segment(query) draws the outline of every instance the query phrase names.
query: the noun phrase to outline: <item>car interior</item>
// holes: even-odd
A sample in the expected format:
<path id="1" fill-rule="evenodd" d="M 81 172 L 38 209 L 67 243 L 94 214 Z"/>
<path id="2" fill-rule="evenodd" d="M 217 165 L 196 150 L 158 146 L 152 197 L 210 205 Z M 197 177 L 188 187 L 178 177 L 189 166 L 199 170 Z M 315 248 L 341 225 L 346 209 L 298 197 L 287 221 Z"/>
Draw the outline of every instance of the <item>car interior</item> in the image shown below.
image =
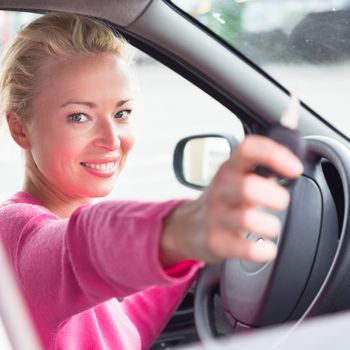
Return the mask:
<path id="1" fill-rule="evenodd" d="M 298 132 L 305 139 L 307 150 L 304 173 L 290 188 L 291 200 L 288 210 L 278 215 L 283 224 L 283 231 L 276 241 L 280 251 L 275 261 L 264 264 L 255 264 L 237 260 L 230 260 L 218 265 L 206 266 L 170 321 L 150 349 L 155 350 L 187 345 L 200 341 L 209 349 L 224 348 L 226 343 L 211 342 L 213 338 L 231 336 L 239 349 L 267 348 L 308 348 L 315 345 L 305 340 L 313 332 L 322 333 L 327 324 L 322 318 L 328 314 L 333 324 L 329 337 L 320 342 L 319 346 L 345 348 L 345 340 L 333 332 L 342 332 L 350 317 L 345 311 L 350 308 L 350 224 L 349 220 L 350 166 L 350 143 L 343 115 L 336 101 L 331 101 L 339 116 L 336 122 L 313 103 L 312 97 L 326 100 L 328 96 L 317 96 L 316 84 L 328 84 L 322 81 L 315 84 L 312 93 L 300 96 Z M 278 74 L 281 65 L 275 65 L 271 71 L 258 60 L 254 61 L 249 55 L 259 49 L 263 35 L 254 32 L 260 21 L 247 22 L 250 29 L 249 44 L 235 47 L 199 13 L 206 6 L 239 6 L 241 2 L 251 7 L 245 13 L 246 19 L 263 11 L 263 0 L 235 1 L 98 0 L 0 0 L 0 10 L 27 12 L 40 14 L 51 11 L 71 12 L 101 19 L 125 36 L 131 45 L 193 84 L 223 107 L 232 118 L 239 121 L 240 128 L 231 131 L 225 124 L 220 126 L 216 114 L 209 116 L 210 126 L 204 132 L 197 118 L 194 128 L 184 129 L 185 135 L 173 134 L 175 144 L 168 156 L 176 178 L 182 185 L 193 189 L 192 195 L 204 188 L 219 165 L 231 154 L 244 135 L 252 133 L 264 134 L 270 126 L 278 123 L 290 100 L 290 93 L 295 82 L 285 83 Z M 314 72 L 319 65 L 324 69 L 329 69 L 331 56 L 338 55 L 345 73 L 350 61 L 350 44 L 346 43 L 342 46 L 330 45 L 324 37 L 303 36 L 311 26 L 315 31 L 319 30 L 319 25 L 326 22 L 328 31 L 339 28 L 335 35 L 340 36 L 340 25 L 345 36 L 350 25 L 350 4 L 344 0 L 344 9 L 329 4 L 320 10 L 313 1 L 305 1 L 309 4 L 307 16 L 293 16 L 294 27 L 289 28 L 288 43 L 278 30 L 266 31 L 270 43 L 282 43 L 295 48 L 298 60 L 285 64 Z M 302 328 L 295 338 L 284 336 L 295 320 L 299 326 L 305 320 L 323 315 L 320 322 Z M 340 101 L 346 93 L 337 82 L 338 72 L 335 59 L 331 88 Z M 261 337 L 260 329 L 287 324 Z M 212 16 L 216 22 L 225 23 L 225 19 L 215 10 Z M 259 234 L 247 233 L 247 239 L 259 241 Z M 270 5 L 267 9 L 273 12 L 277 2 L 269 1 Z M 273 345 L 279 335 L 284 335 L 283 342 Z M 321 40 L 328 51 L 322 51 L 322 45 L 316 40 Z M 301 1 L 293 0 L 288 3 L 300 5 Z M 160 81 L 161 86 L 172 82 Z M 315 63 L 315 56 L 322 58 Z M 252 340 L 245 345 L 246 338 Z"/>

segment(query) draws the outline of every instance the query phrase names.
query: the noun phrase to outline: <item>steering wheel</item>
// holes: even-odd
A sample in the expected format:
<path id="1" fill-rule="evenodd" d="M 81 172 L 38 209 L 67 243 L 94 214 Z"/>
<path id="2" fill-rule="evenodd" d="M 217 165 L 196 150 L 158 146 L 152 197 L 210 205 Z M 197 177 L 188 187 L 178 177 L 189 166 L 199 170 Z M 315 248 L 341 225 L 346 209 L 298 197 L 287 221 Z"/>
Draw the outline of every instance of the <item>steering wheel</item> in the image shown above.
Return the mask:
<path id="1" fill-rule="evenodd" d="M 200 339 L 204 340 L 216 336 L 219 332 L 215 325 L 214 308 L 214 296 L 219 287 L 222 307 L 228 320 L 236 330 L 242 327 L 256 328 L 350 308 L 350 233 L 349 210 L 350 178 L 350 152 L 344 145 L 330 138 L 321 136 L 306 137 L 308 157 L 303 174 L 290 189 L 291 199 L 288 211 L 278 214 L 283 224 L 282 232 L 276 240 L 279 252 L 275 260 L 264 264 L 259 264 L 238 260 L 229 260 L 219 265 L 206 266 L 201 272 L 196 287 L 194 306 L 194 313 L 196 328 Z M 257 234 L 248 233 L 246 239 L 261 239 Z"/>

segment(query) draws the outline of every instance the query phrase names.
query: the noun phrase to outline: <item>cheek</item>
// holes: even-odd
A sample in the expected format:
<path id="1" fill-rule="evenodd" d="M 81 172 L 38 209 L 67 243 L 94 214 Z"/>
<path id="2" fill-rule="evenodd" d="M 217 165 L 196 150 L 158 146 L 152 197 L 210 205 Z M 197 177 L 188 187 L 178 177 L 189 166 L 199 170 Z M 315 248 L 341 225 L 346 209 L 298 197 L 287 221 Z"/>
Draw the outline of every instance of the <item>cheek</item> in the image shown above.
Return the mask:
<path id="1" fill-rule="evenodd" d="M 46 137 L 45 139 L 41 139 L 32 149 L 33 158 L 35 162 L 38 167 L 45 175 L 50 176 L 55 176 L 62 172 L 68 171 L 69 167 L 73 166 L 76 159 L 79 153 L 80 147 L 78 140 L 78 138 L 67 138 L 57 137 L 51 134 L 51 137 Z M 62 142 L 63 139 L 66 142 Z"/>
<path id="2" fill-rule="evenodd" d="M 122 157 L 118 173 L 124 168 L 126 161 L 127 160 L 129 151 L 131 150 L 134 144 L 135 140 L 134 134 L 130 131 L 126 132 L 124 132 L 120 137 L 122 153 Z"/>
<path id="3" fill-rule="evenodd" d="M 133 132 L 131 130 L 127 130 L 122 136 L 121 139 L 123 151 L 126 154 L 131 150 L 134 145 L 135 141 L 135 137 Z"/>

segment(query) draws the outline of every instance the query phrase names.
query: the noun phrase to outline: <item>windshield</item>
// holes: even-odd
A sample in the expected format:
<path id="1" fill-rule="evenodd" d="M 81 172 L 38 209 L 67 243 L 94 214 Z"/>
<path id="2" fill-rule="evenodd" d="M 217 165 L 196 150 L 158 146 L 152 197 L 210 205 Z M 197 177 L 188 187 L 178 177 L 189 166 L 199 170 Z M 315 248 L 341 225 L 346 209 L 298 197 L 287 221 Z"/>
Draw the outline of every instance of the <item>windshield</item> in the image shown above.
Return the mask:
<path id="1" fill-rule="evenodd" d="M 350 136 L 350 118 L 348 110 L 348 95 L 350 91 L 350 0 L 206 0 L 173 0 L 176 5 L 241 53 L 261 68 L 277 81 L 288 89 L 297 90 L 302 100 L 326 120 L 344 133 Z"/>

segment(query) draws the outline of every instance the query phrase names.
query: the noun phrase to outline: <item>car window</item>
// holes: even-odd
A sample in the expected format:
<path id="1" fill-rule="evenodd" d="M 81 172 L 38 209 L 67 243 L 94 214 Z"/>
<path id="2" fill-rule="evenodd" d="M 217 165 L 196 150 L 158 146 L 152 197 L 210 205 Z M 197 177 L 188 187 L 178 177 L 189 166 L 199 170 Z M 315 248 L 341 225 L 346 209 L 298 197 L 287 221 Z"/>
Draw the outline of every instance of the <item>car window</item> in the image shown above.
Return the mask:
<path id="1" fill-rule="evenodd" d="M 177 141 L 186 136 L 203 133 L 231 133 L 238 139 L 243 138 L 243 128 L 241 123 L 230 111 L 192 84 L 152 58 L 132 47 L 135 62 L 134 67 L 137 90 L 136 107 L 132 122 L 135 130 L 136 142 L 126 166 L 109 198 L 124 198 L 148 200 L 156 200 L 180 197 L 192 197 L 198 194 L 198 191 L 190 189 L 182 185 L 176 180 L 172 166 L 172 155 Z M 15 192 L 20 189 L 23 177 L 23 158 L 21 150 L 11 139 L 8 133 L 6 124 L 3 119 L 0 129 L 0 167 L 5 170 L 0 173 L 0 201 L 5 199 Z M 19 26 L 38 15 L 18 12 L 0 12 L 1 25 L 2 39 L 2 46 L 9 40 Z"/>
<path id="2" fill-rule="evenodd" d="M 350 135 L 350 120 L 348 114 L 348 87 L 350 83 L 350 77 L 348 73 L 350 68 L 350 0 L 249 0 L 217 0 L 213 1 L 203 0 L 172 0 L 178 6 L 198 22 L 201 26 L 215 35 L 236 50 L 288 89 L 296 89 L 301 99 L 320 115 L 348 136 Z"/>

